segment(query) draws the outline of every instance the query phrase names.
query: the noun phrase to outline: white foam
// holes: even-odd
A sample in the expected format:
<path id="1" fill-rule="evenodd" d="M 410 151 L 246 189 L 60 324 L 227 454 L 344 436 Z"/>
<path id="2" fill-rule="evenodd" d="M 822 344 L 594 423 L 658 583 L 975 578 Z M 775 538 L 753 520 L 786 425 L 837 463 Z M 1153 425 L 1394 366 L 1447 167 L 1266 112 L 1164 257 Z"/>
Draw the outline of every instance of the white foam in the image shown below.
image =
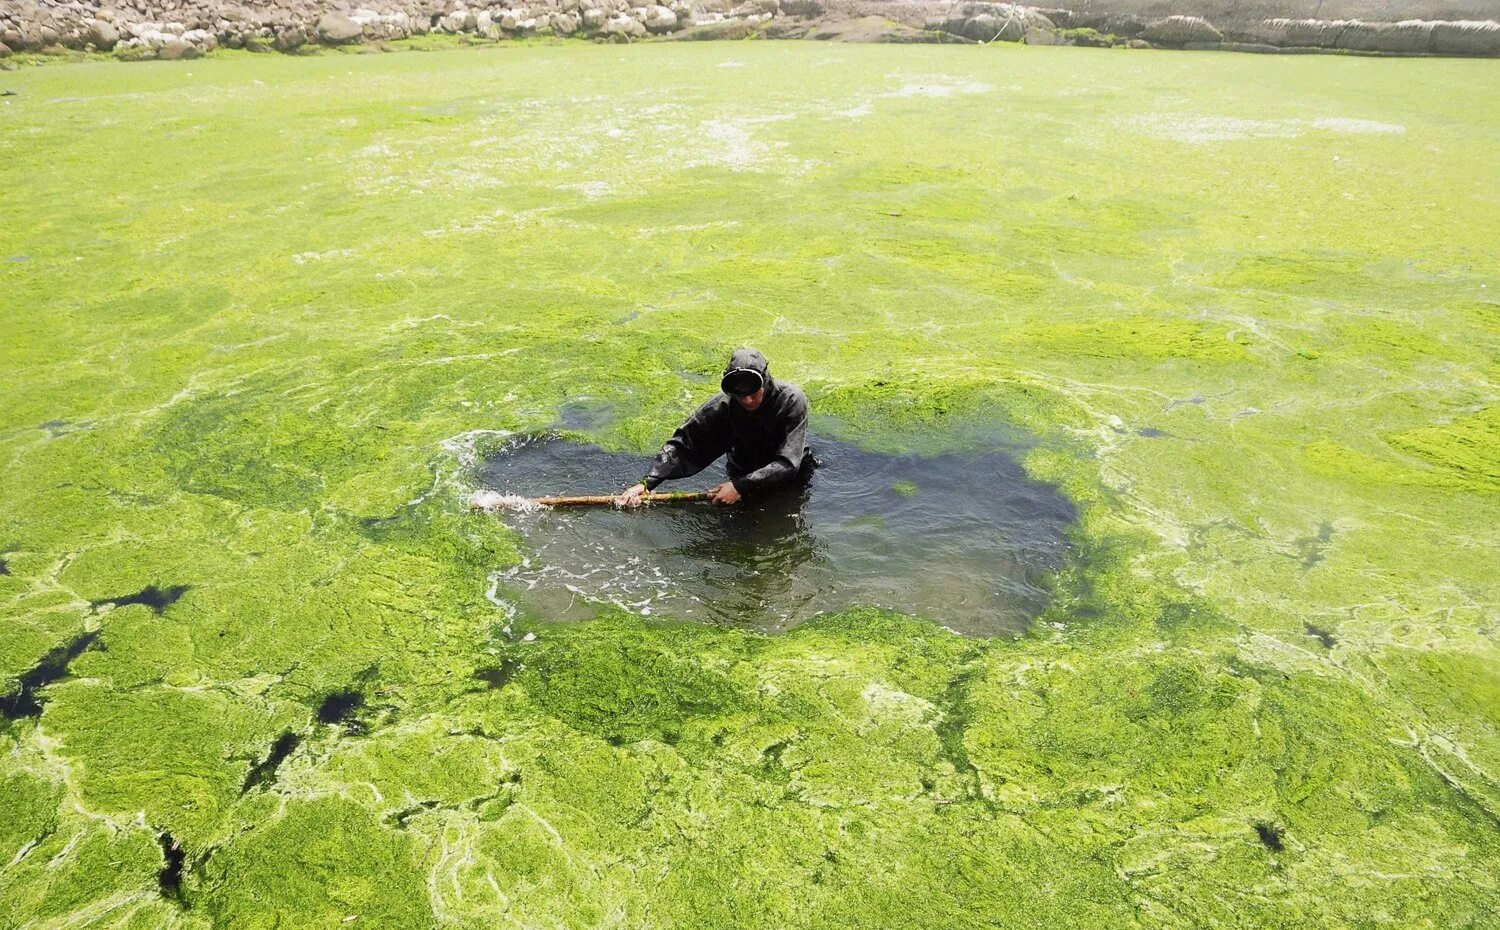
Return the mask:
<path id="1" fill-rule="evenodd" d="M 493 513 L 502 510 L 514 512 L 534 512 L 544 509 L 542 505 L 532 500 L 519 495 L 501 493 L 496 491 L 488 490 L 476 492 L 470 496 L 468 503 L 471 508 Z"/>

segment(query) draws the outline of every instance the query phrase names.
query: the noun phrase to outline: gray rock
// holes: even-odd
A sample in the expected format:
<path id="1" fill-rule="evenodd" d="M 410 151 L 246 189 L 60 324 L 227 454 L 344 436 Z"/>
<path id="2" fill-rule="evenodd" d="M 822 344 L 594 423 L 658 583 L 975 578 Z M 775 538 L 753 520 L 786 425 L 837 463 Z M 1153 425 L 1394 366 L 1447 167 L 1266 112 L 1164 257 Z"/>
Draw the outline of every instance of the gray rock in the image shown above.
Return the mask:
<path id="1" fill-rule="evenodd" d="M 1434 23 L 1414 20 L 1393 23 L 1374 23 L 1352 22 L 1339 37 L 1339 47 L 1354 50 L 1372 51 L 1396 54 L 1425 54 L 1430 50 Z"/>
<path id="2" fill-rule="evenodd" d="M 1003 41 L 1021 41 L 1030 29 L 1054 29 L 1052 21 L 1033 8 L 987 3 L 972 3 L 964 6 L 957 15 L 931 20 L 927 25 L 928 29 L 957 35 L 980 42 Z"/>
<path id="3" fill-rule="evenodd" d="M 363 35 L 363 28 L 341 12 L 331 12 L 322 16 L 317 22 L 316 32 L 320 40 L 329 44 L 345 44 L 359 41 Z"/>
<path id="4" fill-rule="evenodd" d="M 199 57 L 199 50 L 188 42 L 175 38 L 163 43 L 156 56 L 162 60 L 190 60 Z"/>
<path id="5" fill-rule="evenodd" d="M 276 49 L 282 51 L 290 51 L 300 47 L 305 44 L 307 40 L 306 35 L 301 27 L 293 25 L 276 31 L 273 44 Z"/>
<path id="6" fill-rule="evenodd" d="M 670 32 L 678 28 L 678 20 L 676 14 L 666 7 L 658 5 L 648 8 L 644 24 L 647 30 L 654 33 L 663 33 Z"/>
<path id="7" fill-rule="evenodd" d="M 729 18 L 696 26 L 684 34 L 685 38 L 693 40 L 736 40 L 743 39 L 753 34 L 755 30 L 754 26 L 741 19 Z"/>
<path id="8" fill-rule="evenodd" d="M 1153 43 L 1164 45 L 1186 45 L 1190 43 L 1217 43 L 1223 40 L 1222 32 L 1201 17 L 1176 15 L 1148 23 L 1143 32 L 1143 37 Z"/>
<path id="9" fill-rule="evenodd" d="M 805 19 L 783 16 L 768 21 L 760 28 L 759 35 L 764 38 L 771 39 L 799 39 L 804 37 L 811 29 L 813 25 Z"/>
<path id="10" fill-rule="evenodd" d="M 823 0 L 781 0 L 780 11 L 787 15 L 807 17 L 815 17 L 823 15 L 827 9 Z"/>
<path id="11" fill-rule="evenodd" d="M 1023 40 L 1027 45 L 1052 46 L 1068 44 L 1056 31 L 1037 27 L 1031 27 L 1024 33 Z"/>
<path id="12" fill-rule="evenodd" d="M 585 31 L 592 32 L 602 30 L 607 20 L 607 15 L 603 10 L 595 8 L 591 8 L 583 11 L 582 18 L 582 24 Z"/>
<path id="13" fill-rule="evenodd" d="M 1434 23 L 1431 35 L 1431 51 L 1446 55 L 1500 55 L 1500 24 L 1492 21 L 1455 21 Z"/>
<path id="14" fill-rule="evenodd" d="M 1270 44 L 1287 47 L 1336 48 L 1339 35 L 1345 28 L 1344 21 L 1326 21 L 1306 19 L 1273 19 L 1264 21 L 1261 25 L 1265 32 L 1258 40 Z"/>
<path id="15" fill-rule="evenodd" d="M 12 50 L 8 45 L 3 42 L 0 42 L 0 59 L 6 58 L 13 54 Z"/>
<path id="16" fill-rule="evenodd" d="M 608 19 L 603 26 L 603 33 L 608 36 L 641 37 L 647 34 L 646 27 L 640 22 L 632 17 L 619 14 Z"/>

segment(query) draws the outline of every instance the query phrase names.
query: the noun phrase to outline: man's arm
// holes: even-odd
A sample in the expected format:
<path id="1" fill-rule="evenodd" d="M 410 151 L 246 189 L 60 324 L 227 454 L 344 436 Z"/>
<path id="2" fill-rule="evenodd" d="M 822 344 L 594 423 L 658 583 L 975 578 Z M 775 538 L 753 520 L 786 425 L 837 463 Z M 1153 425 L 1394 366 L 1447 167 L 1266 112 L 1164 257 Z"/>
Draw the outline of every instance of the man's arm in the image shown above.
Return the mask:
<path id="1" fill-rule="evenodd" d="M 727 450 L 729 443 L 728 410 L 721 397 L 715 397 L 701 406 L 674 434 L 667 442 L 639 483 L 623 492 L 616 502 L 620 506 L 635 506 L 640 504 L 645 493 L 656 488 L 664 481 L 693 475 L 704 469 Z"/>
<path id="2" fill-rule="evenodd" d="M 664 481 L 692 476 L 706 468 L 727 451 L 730 440 L 727 404 L 719 397 L 715 397 L 701 406 L 672 436 L 652 463 L 642 483 L 649 490 L 653 490 Z"/>

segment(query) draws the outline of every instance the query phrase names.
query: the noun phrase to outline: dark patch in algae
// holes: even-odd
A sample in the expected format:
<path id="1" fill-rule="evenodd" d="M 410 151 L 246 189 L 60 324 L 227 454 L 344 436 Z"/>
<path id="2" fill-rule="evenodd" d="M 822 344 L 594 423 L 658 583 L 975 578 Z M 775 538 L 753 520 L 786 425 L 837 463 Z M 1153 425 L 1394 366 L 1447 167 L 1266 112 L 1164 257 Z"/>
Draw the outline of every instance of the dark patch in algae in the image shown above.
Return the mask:
<path id="1" fill-rule="evenodd" d="M 1278 853 L 1284 851 L 1283 833 L 1281 829 L 1274 825 L 1263 823 L 1256 823 L 1255 827 L 1259 840 L 1268 850 Z"/>
<path id="2" fill-rule="evenodd" d="M 164 831 L 158 835 L 158 840 L 164 859 L 164 866 L 159 872 L 157 878 L 160 891 L 163 897 L 186 908 L 186 903 L 182 894 L 182 877 L 185 858 L 185 851 L 171 833 Z"/>
<path id="3" fill-rule="evenodd" d="M 353 716 L 366 705 L 362 692 L 354 690 L 346 690 L 327 695 L 321 702 L 316 712 L 316 718 L 321 723 L 341 726 L 348 733 L 354 735 L 364 732 L 364 724 Z"/>
<path id="4" fill-rule="evenodd" d="M 473 676 L 475 680 L 482 681 L 491 689 L 499 689 L 504 687 L 514 676 L 521 666 L 518 661 L 511 659 L 506 659 L 498 666 L 490 666 L 477 669 Z"/>
<path id="5" fill-rule="evenodd" d="M 154 585 L 149 586 L 133 594 L 91 602 L 91 606 L 97 608 L 107 605 L 118 607 L 134 605 L 145 605 L 158 615 L 162 615 L 166 609 L 177 602 L 192 587 L 188 585 L 175 585 L 162 589 Z"/>
<path id="6" fill-rule="evenodd" d="M 66 676 L 70 663 L 93 644 L 100 635 L 100 631 L 90 631 L 82 634 L 50 651 L 29 671 L 20 677 L 15 691 L 0 700 L 0 718 L 10 720 L 41 715 L 42 703 L 35 694 L 39 689 Z"/>
<path id="7" fill-rule="evenodd" d="M 1322 561 L 1335 531 L 1331 523 L 1325 521 L 1320 524 L 1317 535 L 1299 538 L 1293 542 L 1303 568 L 1311 568 Z"/>
<path id="8" fill-rule="evenodd" d="M 1331 632 L 1310 623 L 1305 623 L 1304 628 L 1306 633 L 1317 638 L 1325 648 L 1332 648 L 1336 643 L 1336 638 Z"/>
<path id="9" fill-rule="evenodd" d="M 11 573 L 7 561 L 2 557 L 0 557 L 0 576 L 10 575 Z"/>
<path id="10" fill-rule="evenodd" d="M 281 734 L 273 744 L 266 758 L 252 767 L 242 787 L 242 794 L 248 792 L 253 788 L 274 782 L 279 765 L 300 745 L 301 737 L 292 731 L 286 731 Z"/>

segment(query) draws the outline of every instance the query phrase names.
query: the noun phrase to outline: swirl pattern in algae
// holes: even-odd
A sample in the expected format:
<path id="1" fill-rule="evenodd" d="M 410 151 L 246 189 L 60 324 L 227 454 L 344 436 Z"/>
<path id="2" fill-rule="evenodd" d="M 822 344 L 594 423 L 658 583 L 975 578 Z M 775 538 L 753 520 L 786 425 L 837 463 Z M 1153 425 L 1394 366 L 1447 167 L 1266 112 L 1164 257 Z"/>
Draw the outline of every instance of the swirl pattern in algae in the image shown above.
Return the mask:
<path id="1" fill-rule="evenodd" d="M 1492 62 L 716 42 L 703 47 L 544 47 L 303 59 L 232 56 L 162 67 L 81 64 L 6 71 L 0 115 L 0 458 L 0 677 L 28 702 L 0 731 L 0 927 L 513 927 L 1494 927 L 1500 900 L 1500 654 L 1496 653 L 1500 356 L 1500 108 Z M 521 558 L 520 539 L 497 519 L 464 511 L 467 475 L 500 434 L 577 423 L 601 447 L 647 453 L 711 385 L 726 350 L 755 343 L 850 443 L 903 455 L 981 423 L 1006 422 L 1037 439 L 1020 463 L 1076 506 L 1075 559 L 1054 577 L 1051 603 L 1021 636 L 965 639 L 923 619 L 852 608 L 774 635 L 616 613 L 573 625 L 506 614 L 486 575 Z"/>

